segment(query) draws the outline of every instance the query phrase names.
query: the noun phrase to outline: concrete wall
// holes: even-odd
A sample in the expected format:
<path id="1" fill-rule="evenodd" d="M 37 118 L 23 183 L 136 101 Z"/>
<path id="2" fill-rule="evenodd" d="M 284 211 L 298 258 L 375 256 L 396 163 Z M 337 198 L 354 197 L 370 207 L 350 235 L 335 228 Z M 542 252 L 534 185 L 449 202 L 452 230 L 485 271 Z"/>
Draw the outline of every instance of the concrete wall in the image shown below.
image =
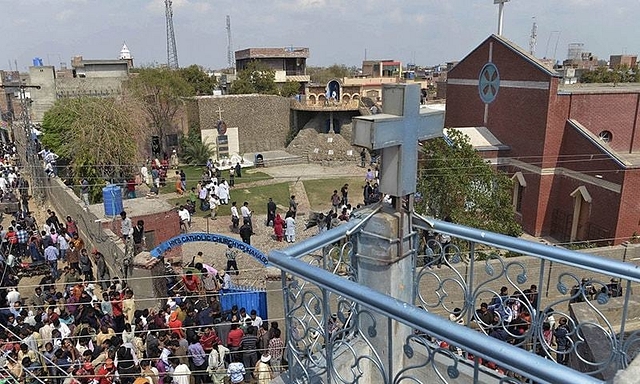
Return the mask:
<path id="1" fill-rule="evenodd" d="M 41 89 L 30 89 L 32 102 L 31 106 L 31 117 L 33 122 L 41 122 L 45 112 L 54 105 L 56 98 L 56 88 L 54 68 L 53 66 L 44 66 L 40 67 L 30 67 L 29 70 L 30 85 L 37 85 L 41 87 Z"/>
<path id="2" fill-rule="evenodd" d="M 96 78 L 64 78 L 56 79 L 56 96 L 59 98 L 89 96 L 112 96 L 121 94 L 122 88 L 123 78 L 115 77 L 98 77 Z"/>
<path id="3" fill-rule="evenodd" d="M 272 95 L 225 95 L 223 96 L 201 96 L 196 98 L 197 106 L 195 112 L 191 106 L 188 113 L 197 121 L 190 121 L 188 125 L 198 124 L 201 130 L 214 129 L 219 118 L 218 107 L 222 110 L 222 118 L 226 123 L 228 127 L 238 127 L 239 147 L 241 153 L 275 150 L 284 148 L 287 135 L 290 129 L 290 99 Z"/>

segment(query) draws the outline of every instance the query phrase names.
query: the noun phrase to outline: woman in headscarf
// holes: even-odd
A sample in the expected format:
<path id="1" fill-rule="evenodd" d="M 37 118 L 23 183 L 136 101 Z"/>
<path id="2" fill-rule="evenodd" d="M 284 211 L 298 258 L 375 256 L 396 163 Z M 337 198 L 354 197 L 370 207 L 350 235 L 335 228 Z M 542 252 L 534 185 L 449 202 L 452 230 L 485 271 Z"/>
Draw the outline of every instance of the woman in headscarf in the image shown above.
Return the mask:
<path id="1" fill-rule="evenodd" d="M 276 240 L 280 242 L 283 240 L 284 232 L 284 221 L 278 212 L 274 220 L 274 231 L 276 238 Z"/>

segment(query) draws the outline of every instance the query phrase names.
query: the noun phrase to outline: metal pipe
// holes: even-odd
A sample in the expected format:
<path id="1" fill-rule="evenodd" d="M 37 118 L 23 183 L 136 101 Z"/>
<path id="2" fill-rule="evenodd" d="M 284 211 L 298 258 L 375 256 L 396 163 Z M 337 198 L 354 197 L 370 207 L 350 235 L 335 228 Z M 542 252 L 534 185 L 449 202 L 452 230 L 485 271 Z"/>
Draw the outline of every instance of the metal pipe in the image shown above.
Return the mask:
<path id="1" fill-rule="evenodd" d="M 568 368 L 553 361 L 545 359 L 520 348 L 504 343 L 466 327 L 461 326 L 439 316 L 420 309 L 411 304 L 393 298 L 372 289 L 311 266 L 304 262 L 288 255 L 282 251 L 278 250 L 270 252 L 270 261 L 279 268 L 295 275 L 301 277 L 314 284 L 332 291 L 357 302 L 373 311 L 398 321 L 408 326 L 419 329 L 427 333 L 438 337 L 486 359 L 517 373 L 534 378 L 538 381 L 560 384 L 603 383 L 599 380 L 580 372 Z"/>
<path id="2" fill-rule="evenodd" d="M 415 219 L 417 227 L 422 225 L 459 238 L 511 251 L 524 254 L 590 271 L 596 273 L 616 276 L 636 282 L 640 282 L 640 267 L 634 264 L 613 260 L 592 254 L 586 255 L 582 253 L 562 248 L 532 242 L 509 236 L 469 227 L 424 217 L 416 214 Z"/>

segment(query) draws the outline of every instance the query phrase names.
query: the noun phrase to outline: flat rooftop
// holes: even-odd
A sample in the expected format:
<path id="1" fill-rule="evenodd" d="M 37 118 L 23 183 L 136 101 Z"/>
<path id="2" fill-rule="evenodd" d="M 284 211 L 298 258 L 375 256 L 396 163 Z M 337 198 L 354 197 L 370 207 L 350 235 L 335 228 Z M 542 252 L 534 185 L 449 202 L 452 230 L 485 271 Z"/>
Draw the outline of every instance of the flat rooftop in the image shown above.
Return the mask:
<path id="1" fill-rule="evenodd" d="M 609 83 L 578 83 L 574 84 L 563 84 L 559 85 L 558 93 L 563 94 L 590 94 L 613 93 L 640 93 L 640 83 L 615 83 L 617 84 Z"/>
<path id="2" fill-rule="evenodd" d="M 153 198 L 140 197 L 133 199 L 123 199 L 123 209 L 127 212 L 127 216 L 133 218 L 140 216 L 150 215 L 161 212 L 166 212 L 172 210 L 174 207 L 165 200 L 161 198 Z M 104 222 L 113 220 L 113 216 L 106 216 L 104 206 L 101 202 L 100 204 L 94 204 L 89 206 L 89 211 L 95 215 L 101 222 Z"/>
<path id="3" fill-rule="evenodd" d="M 235 60 L 252 59 L 256 59 L 261 58 L 265 59 L 270 58 L 309 58 L 309 48 L 301 47 L 282 47 L 280 48 L 249 48 L 241 50 L 235 52 Z"/>

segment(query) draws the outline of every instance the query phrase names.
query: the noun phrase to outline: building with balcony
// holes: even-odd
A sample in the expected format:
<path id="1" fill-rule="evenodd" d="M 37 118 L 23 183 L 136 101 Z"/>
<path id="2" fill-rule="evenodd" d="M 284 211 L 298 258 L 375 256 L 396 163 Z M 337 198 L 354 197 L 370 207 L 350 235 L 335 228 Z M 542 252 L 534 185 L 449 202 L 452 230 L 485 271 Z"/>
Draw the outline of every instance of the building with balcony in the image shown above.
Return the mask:
<path id="1" fill-rule="evenodd" d="M 275 71 L 275 79 L 276 83 L 283 83 L 289 81 L 299 82 L 302 88 L 310 81 L 310 77 L 306 73 L 306 61 L 309 56 L 309 49 L 301 47 L 285 47 L 281 48 L 249 48 L 241 50 L 235 52 L 236 66 L 236 71 L 244 70 L 250 62 L 256 61 L 264 64 Z"/>

